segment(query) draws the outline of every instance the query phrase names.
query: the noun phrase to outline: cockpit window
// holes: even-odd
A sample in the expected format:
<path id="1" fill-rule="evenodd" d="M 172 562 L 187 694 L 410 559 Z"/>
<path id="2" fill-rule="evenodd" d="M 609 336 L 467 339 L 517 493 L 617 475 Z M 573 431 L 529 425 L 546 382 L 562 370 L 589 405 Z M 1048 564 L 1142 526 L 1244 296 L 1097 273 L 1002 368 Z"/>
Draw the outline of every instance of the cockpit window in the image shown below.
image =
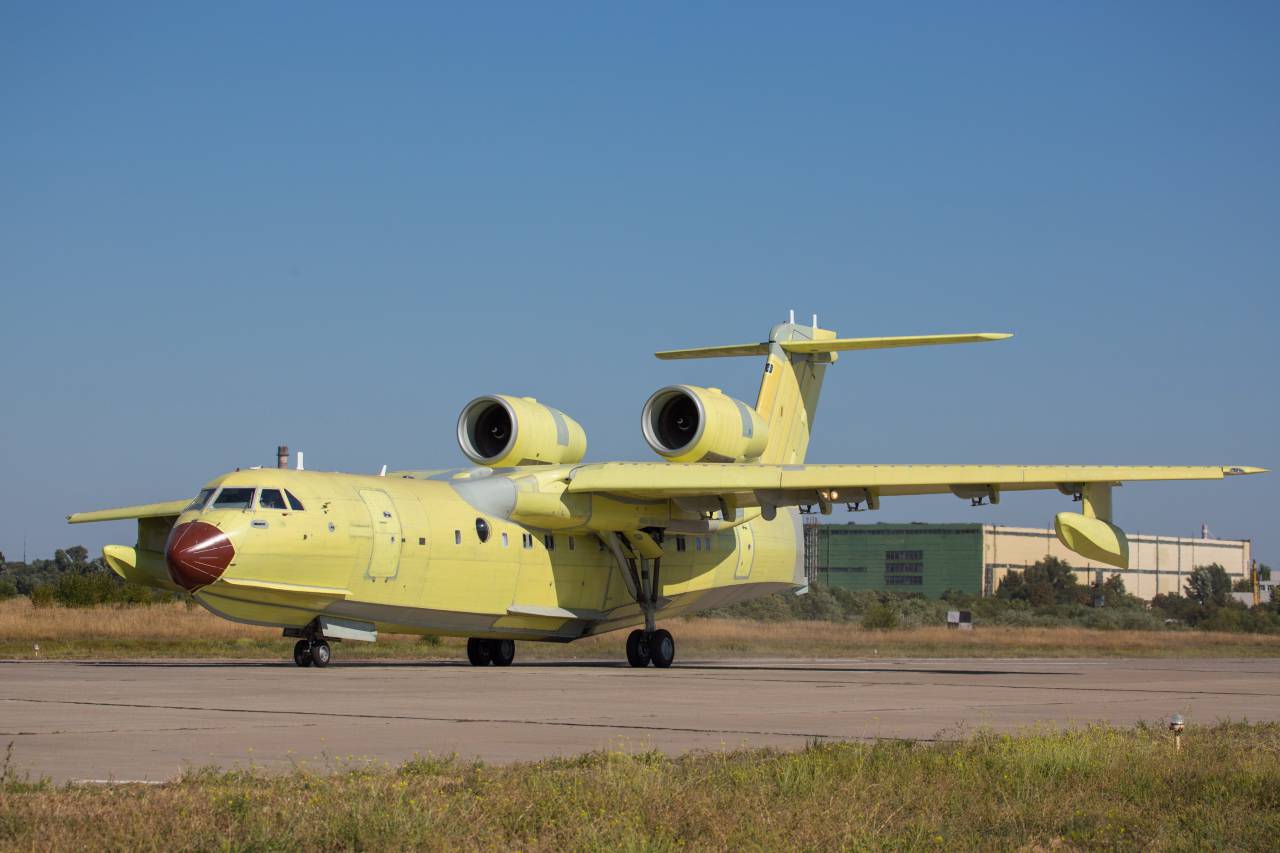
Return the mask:
<path id="1" fill-rule="evenodd" d="M 304 511 L 304 506 L 294 494 L 285 489 L 285 493 L 287 497 L 290 508 L 295 511 Z"/>
<path id="2" fill-rule="evenodd" d="M 213 505 L 213 509 L 248 509 L 252 504 L 254 488 L 223 488 L 216 498 Z"/>
<path id="3" fill-rule="evenodd" d="M 215 489 L 207 488 L 201 490 L 199 493 L 186 508 L 186 511 L 203 509 L 209 498 Z"/>
<path id="4" fill-rule="evenodd" d="M 259 508 L 264 509 L 284 510 L 287 509 L 285 502 L 280 490 L 276 489 L 262 489 L 259 495 Z"/>

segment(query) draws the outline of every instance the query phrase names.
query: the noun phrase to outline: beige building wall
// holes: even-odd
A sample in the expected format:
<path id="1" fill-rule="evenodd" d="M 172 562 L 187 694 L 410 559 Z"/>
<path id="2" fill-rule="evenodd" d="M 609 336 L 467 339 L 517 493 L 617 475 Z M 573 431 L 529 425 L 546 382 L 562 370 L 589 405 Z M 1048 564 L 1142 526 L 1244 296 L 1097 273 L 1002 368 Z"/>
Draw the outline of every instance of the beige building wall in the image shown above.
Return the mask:
<path id="1" fill-rule="evenodd" d="M 1097 569 L 1103 570 L 1105 578 L 1114 573 L 1120 575 L 1129 593 L 1148 600 L 1156 595 L 1182 592 L 1186 577 L 1195 567 L 1215 563 L 1224 567 L 1233 582 L 1248 575 L 1251 557 L 1251 543 L 1247 540 L 1226 540 L 1129 534 L 1130 569 L 1120 569 L 1090 560 L 1070 551 L 1059 542 L 1053 530 L 992 525 L 983 525 L 984 595 L 993 595 L 1005 573 L 1011 570 L 1020 571 L 1049 555 L 1061 559 L 1074 567 L 1081 584 L 1093 583 Z"/>

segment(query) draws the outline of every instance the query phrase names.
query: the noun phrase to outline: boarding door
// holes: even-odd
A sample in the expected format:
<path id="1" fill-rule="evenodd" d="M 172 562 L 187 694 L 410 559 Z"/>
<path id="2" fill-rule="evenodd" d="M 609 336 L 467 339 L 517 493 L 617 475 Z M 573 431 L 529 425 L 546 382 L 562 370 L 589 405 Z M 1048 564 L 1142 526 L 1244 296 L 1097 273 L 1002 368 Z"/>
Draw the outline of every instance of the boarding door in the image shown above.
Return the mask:
<path id="1" fill-rule="evenodd" d="M 399 518 L 394 505 L 385 491 L 366 489 L 359 492 L 369 512 L 372 528 L 372 547 L 368 572 L 370 578 L 391 578 L 396 576 L 400 557 L 402 532 Z"/>

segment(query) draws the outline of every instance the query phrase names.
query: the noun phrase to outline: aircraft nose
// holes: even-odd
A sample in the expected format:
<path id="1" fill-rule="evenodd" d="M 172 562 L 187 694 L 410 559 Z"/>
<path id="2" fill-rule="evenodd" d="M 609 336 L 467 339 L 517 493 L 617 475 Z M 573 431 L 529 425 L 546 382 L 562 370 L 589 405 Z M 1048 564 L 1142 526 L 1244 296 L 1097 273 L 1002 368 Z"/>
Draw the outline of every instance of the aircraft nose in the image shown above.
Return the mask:
<path id="1" fill-rule="evenodd" d="M 166 547 L 166 561 L 171 578 L 178 585 L 192 592 L 217 580 L 227 568 L 235 554 L 234 547 L 225 532 L 215 526 L 203 521 L 192 521 L 175 526 L 170 533 Z"/>

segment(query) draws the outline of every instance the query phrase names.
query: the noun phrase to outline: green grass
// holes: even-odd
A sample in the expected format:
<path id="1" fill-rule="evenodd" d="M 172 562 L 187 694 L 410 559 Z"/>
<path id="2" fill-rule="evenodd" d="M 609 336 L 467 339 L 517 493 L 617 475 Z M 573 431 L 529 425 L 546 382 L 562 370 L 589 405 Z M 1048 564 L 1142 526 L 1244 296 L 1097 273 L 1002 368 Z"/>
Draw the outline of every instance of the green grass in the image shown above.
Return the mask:
<path id="1" fill-rule="evenodd" d="M 653 850 L 704 849 L 945 849 L 1074 848 L 1147 850 L 1274 849 L 1280 834 L 1280 725 L 1223 724 L 1187 731 L 1184 750 L 1175 753 L 1169 732 L 1147 728 L 1094 728 L 1012 735 L 981 734 L 969 740 L 929 745 L 903 741 L 817 745 L 795 754 L 763 750 L 667 757 L 657 754 L 595 753 L 577 758 L 497 767 L 424 757 L 395 768 L 270 774 L 202 769 L 166 785 L 56 786 L 24 782 L 9 769 L 0 785 L 0 849 L 30 850 L 86 848 L 276 850 L 388 849 Z"/>

